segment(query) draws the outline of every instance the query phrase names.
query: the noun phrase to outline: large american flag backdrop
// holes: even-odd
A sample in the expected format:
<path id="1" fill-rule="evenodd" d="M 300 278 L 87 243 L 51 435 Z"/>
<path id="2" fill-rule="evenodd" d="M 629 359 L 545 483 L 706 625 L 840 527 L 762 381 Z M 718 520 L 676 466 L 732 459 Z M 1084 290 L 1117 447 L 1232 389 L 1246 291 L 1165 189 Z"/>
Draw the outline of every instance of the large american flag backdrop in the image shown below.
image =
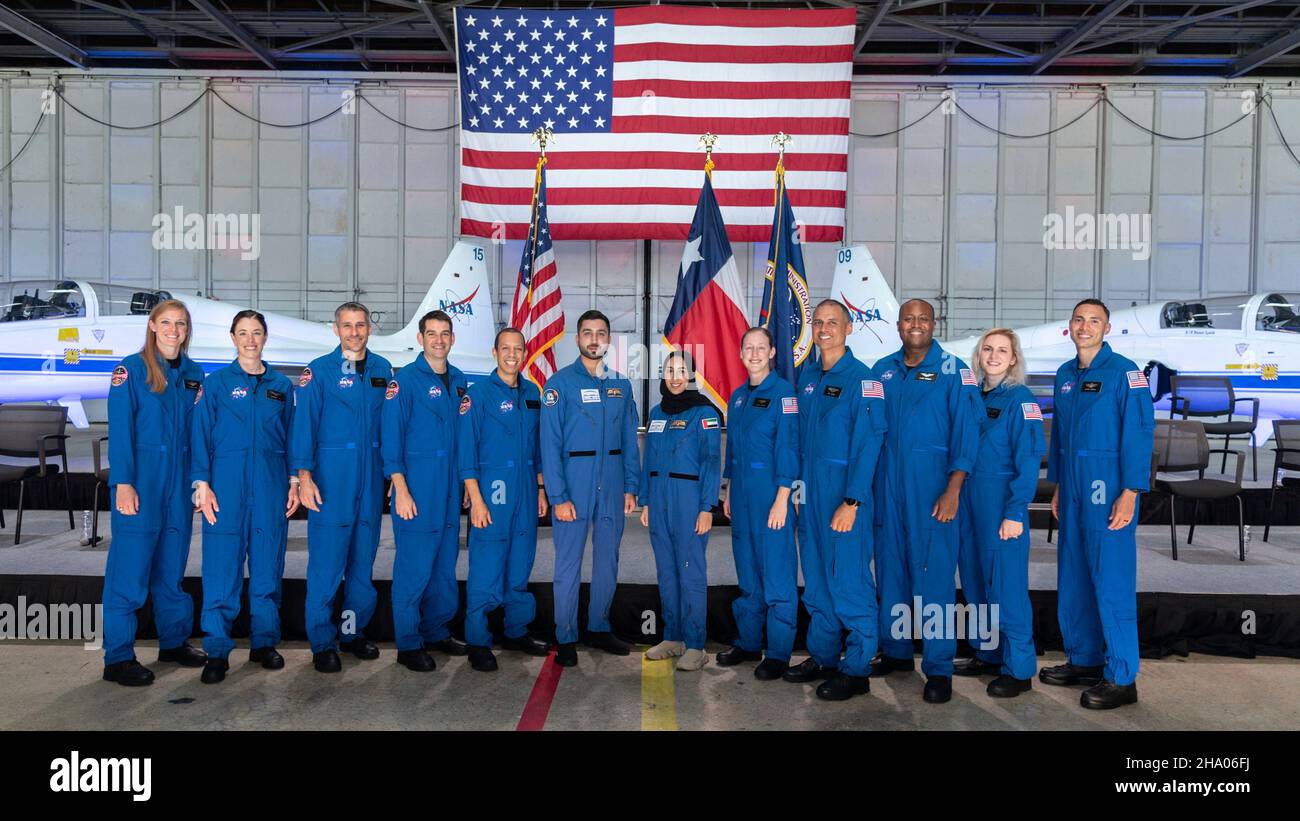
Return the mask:
<path id="1" fill-rule="evenodd" d="M 633 8 L 564 10 L 458 8 L 456 15 L 461 131 L 461 233 L 523 240 L 528 233 L 537 151 L 529 134 L 538 127 L 550 127 L 557 137 L 546 152 L 553 239 L 686 239 L 700 190 L 704 157 L 697 140 L 705 131 L 718 134 L 713 181 L 729 237 L 734 241 L 767 241 L 771 230 L 776 152 L 770 137 L 780 130 L 795 137 L 784 158 L 790 199 L 804 225 L 806 241 L 840 241 L 843 234 L 855 10 L 751 10 L 649 6 Z"/>

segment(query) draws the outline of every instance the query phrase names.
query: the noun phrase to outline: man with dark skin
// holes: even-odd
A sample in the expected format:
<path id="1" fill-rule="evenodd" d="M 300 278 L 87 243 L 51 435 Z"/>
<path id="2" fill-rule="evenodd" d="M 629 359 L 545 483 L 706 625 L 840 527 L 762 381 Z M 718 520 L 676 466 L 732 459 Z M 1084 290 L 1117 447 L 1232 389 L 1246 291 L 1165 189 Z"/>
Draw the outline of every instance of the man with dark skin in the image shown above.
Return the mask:
<path id="1" fill-rule="evenodd" d="M 876 362 L 875 378 L 883 384 L 888 418 L 888 431 L 875 478 L 876 520 L 876 571 L 880 592 L 880 657 L 872 667 L 872 676 L 914 670 L 912 626 L 927 606 L 937 605 L 945 615 L 955 604 L 955 576 L 961 531 L 956 521 L 961 488 L 975 461 L 979 442 L 979 417 L 983 410 L 973 371 L 934 342 L 935 310 L 926 300 L 912 299 L 901 305 L 897 326 L 903 348 Z M 925 636 L 922 669 L 927 678 L 923 696 L 928 703 L 950 701 L 956 634 Z"/>

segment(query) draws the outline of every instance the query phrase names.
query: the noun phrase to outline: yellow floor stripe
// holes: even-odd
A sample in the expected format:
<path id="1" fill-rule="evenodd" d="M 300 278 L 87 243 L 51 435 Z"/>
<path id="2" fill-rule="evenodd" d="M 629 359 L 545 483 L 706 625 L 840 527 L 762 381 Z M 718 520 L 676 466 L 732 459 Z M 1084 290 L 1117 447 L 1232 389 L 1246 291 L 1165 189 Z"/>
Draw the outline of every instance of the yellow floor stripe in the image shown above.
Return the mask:
<path id="1" fill-rule="evenodd" d="M 678 731 L 675 703 L 675 695 L 673 682 L 675 659 L 649 660 L 643 654 L 641 685 L 642 718 L 641 727 L 642 731 Z"/>

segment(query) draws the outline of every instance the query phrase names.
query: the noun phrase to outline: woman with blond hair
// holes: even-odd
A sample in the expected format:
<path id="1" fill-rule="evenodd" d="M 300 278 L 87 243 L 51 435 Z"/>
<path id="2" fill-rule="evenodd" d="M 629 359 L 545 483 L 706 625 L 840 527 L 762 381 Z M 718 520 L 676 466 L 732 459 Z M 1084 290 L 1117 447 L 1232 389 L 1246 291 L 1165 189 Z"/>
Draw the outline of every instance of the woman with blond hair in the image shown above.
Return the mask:
<path id="1" fill-rule="evenodd" d="M 1008 328 L 994 328 L 982 334 L 970 359 L 981 390 L 984 405 L 979 452 L 973 471 L 963 486 L 960 508 L 964 526 L 959 562 L 962 591 L 970 604 L 997 608 L 997 640 L 989 646 L 973 641 L 977 657 L 953 672 L 959 675 L 997 674 L 986 690 L 991 697 L 1010 698 L 1029 690 L 1037 667 L 1028 590 L 1029 537 L 1028 532 L 1028 506 L 1034 495 L 1045 445 L 1041 410 L 1024 382 L 1024 359 L 1017 334 Z"/>
<path id="2" fill-rule="evenodd" d="M 127 357 L 112 371 L 108 402 L 112 537 L 105 574 L 103 596 L 104 679 L 128 686 L 151 685 L 154 674 L 135 659 L 136 613 L 150 597 L 159 641 L 158 661 L 193 667 L 204 666 L 204 653 L 186 642 L 193 625 L 193 601 L 180 587 L 188 557 L 193 515 L 189 478 L 192 411 L 202 394 L 203 369 L 187 356 L 191 319 L 184 303 L 170 299 L 159 302 L 149 315 L 143 350 Z"/>

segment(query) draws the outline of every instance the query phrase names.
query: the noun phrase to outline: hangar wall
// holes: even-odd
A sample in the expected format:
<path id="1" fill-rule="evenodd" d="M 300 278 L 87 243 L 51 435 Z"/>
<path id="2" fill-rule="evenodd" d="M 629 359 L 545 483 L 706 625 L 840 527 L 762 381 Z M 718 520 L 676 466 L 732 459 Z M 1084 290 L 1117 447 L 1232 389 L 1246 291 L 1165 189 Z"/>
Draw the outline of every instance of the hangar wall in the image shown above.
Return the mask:
<path id="1" fill-rule="evenodd" d="M 78 278 L 197 292 L 286 314 L 323 320 L 338 302 L 356 297 L 371 305 L 383 333 L 398 329 L 422 297 L 456 235 L 456 149 L 454 81 L 398 75 L 335 76 L 327 83 L 309 75 L 195 74 L 136 71 L 107 75 L 60 72 L 67 104 L 56 98 L 27 149 L 0 182 L 0 280 Z M 899 295 L 932 297 L 939 303 L 944 336 L 962 335 L 997 323 L 1022 324 L 1056 318 L 1082 296 L 1097 293 L 1119 305 L 1168 298 L 1294 287 L 1300 273 L 1300 165 L 1288 154 L 1266 108 L 1205 139 L 1155 138 L 1098 101 L 1099 80 L 983 82 L 962 78 L 955 105 L 943 103 L 944 78 L 855 82 L 852 131 L 889 136 L 850 138 L 847 241 L 867 243 Z M 596 304 L 612 316 L 616 332 L 642 335 L 643 247 L 642 242 L 559 242 L 556 252 L 568 318 Z M 1210 133 L 1242 117 L 1246 84 L 1180 80 L 1138 82 L 1112 81 L 1109 99 L 1134 121 L 1173 137 Z M 246 262 L 236 253 L 154 249 L 151 243 L 155 213 L 259 213 L 261 257 Z M 1043 217 L 1072 207 L 1078 213 L 1150 214 L 1154 237 L 1149 260 L 1135 259 L 1132 250 L 1046 250 Z M 40 118 L 49 72 L 0 72 L 0 157 L 13 157 Z M 652 338 L 656 338 L 671 301 L 681 243 L 655 242 L 650 245 Z M 492 247 L 499 320 L 508 313 L 521 243 Z M 1280 126 L 1300 152 L 1300 90 L 1266 82 Z M 765 244 L 735 247 L 752 306 L 761 295 Z M 814 243 L 806 251 L 814 296 L 828 295 L 835 246 Z M 159 127 L 113 130 L 70 108 L 116 125 L 145 125 L 173 115 L 198 98 L 208 82 L 219 91 Z M 345 106 L 344 92 L 363 80 L 362 97 Z M 559 348 L 562 360 L 574 356 L 571 334 Z M 317 120 L 304 128 L 279 128 L 272 125 Z"/>

